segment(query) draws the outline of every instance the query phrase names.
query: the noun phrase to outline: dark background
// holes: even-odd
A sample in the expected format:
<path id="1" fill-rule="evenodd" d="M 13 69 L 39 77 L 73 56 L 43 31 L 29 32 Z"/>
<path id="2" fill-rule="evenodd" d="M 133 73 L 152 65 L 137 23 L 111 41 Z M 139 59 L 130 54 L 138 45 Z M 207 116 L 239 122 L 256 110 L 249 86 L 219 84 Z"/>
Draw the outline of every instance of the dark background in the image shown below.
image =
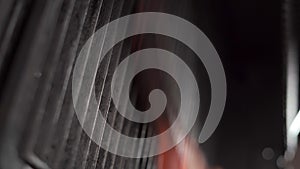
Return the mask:
<path id="1" fill-rule="evenodd" d="M 221 1 L 211 0 L 177 1 L 149 1 L 149 6 L 145 5 L 145 11 L 161 11 L 174 14 L 183 17 L 199 27 L 208 37 L 213 43 L 221 58 L 226 73 L 228 92 L 226 105 L 223 117 L 219 126 L 214 134 L 206 143 L 202 145 L 208 157 L 209 162 L 215 165 L 219 165 L 227 169 L 231 169 L 278 168 L 276 164 L 277 158 L 284 154 L 285 144 L 285 122 L 284 118 L 285 80 L 285 57 L 284 48 L 285 42 L 284 38 L 285 23 L 284 2 L 277 0 L 233 0 Z M 262 155 L 263 150 L 267 147 L 272 148 L 275 154 L 271 160 L 265 160 Z"/>
<path id="2" fill-rule="evenodd" d="M 283 10 L 283 1 L 244 1 L 234 0 L 232 1 L 210 1 L 209 5 L 214 18 L 215 33 L 208 31 L 208 35 L 214 43 L 219 53 L 224 65 L 227 79 L 228 91 L 227 102 L 223 118 L 216 132 L 210 140 L 216 147 L 214 162 L 221 164 L 225 169 L 252 168 L 276 168 L 276 161 L 278 157 L 284 153 L 284 89 L 284 65 L 285 61 L 284 57 Z M 274 149 L 275 155 L 272 160 L 264 160 L 261 153 L 266 146 Z"/>

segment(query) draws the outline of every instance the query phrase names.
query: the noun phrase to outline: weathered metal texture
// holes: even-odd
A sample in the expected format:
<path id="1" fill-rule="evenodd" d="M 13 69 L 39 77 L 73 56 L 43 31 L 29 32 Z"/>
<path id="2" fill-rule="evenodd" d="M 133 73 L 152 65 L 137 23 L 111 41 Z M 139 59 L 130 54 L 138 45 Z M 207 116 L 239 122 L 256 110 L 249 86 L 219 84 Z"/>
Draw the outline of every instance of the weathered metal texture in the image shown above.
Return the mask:
<path id="1" fill-rule="evenodd" d="M 132 11 L 134 1 L 129 2 L 119 1 L 85 0 L 73 0 L 35 1 L 25 0 L 17 1 L 1 2 L 1 27 L 0 31 L 1 43 L 0 55 L 1 80 L 6 83 L 1 83 L 2 90 L 1 107 L 1 168 L 24 168 L 28 167 L 37 168 L 70 168 L 122 168 L 126 165 L 135 165 L 135 159 L 122 159 L 101 149 L 89 139 L 87 135 L 83 132 L 75 115 L 71 95 L 71 78 L 74 61 L 85 41 L 100 27 L 112 20 Z M 102 89 L 100 108 L 103 112 L 115 111 L 110 105 L 110 99 L 107 88 L 110 83 L 112 72 L 118 61 L 122 45 L 118 45 L 107 57 L 99 70 L 99 85 Z"/>

